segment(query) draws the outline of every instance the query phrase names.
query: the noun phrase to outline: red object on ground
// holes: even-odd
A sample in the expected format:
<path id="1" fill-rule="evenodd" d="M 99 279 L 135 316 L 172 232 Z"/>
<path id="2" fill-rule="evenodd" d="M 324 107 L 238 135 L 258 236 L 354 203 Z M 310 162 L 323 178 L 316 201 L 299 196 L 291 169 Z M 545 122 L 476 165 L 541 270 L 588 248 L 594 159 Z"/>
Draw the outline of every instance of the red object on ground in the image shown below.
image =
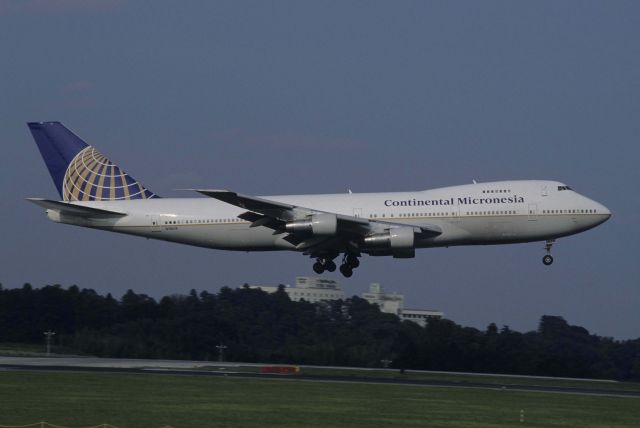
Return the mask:
<path id="1" fill-rule="evenodd" d="M 261 373 L 282 374 L 287 374 L 298 373 L 301 369 L 297 366 L 263 366 L 259 369 Z"/>

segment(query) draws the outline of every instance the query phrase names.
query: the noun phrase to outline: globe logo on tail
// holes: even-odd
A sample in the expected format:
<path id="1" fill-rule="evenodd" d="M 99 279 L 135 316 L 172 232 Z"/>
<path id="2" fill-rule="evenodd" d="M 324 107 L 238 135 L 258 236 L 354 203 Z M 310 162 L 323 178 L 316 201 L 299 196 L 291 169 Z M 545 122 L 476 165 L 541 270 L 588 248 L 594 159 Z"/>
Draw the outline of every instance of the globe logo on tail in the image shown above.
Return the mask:
<path id="1" fill-rule="evenodd" d="M 129 200 L 134 199 L 146 199 L 156 197 L 156 195 L 148 190 L 133 178 L 127 174 L 103 155 L 91 146 L 87 146 L 77 154 L 69 164 L 63 179 L 63 200 L 69 201 Z"/>

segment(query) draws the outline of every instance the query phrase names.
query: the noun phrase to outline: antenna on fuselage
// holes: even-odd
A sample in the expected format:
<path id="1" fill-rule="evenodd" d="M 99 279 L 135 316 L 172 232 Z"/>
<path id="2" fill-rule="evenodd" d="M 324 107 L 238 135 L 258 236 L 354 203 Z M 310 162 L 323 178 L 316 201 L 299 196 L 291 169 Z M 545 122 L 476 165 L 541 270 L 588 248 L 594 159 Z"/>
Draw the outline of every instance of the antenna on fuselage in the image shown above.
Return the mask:
<path id="1" fill-rule="evenodd" d="M 472 179 L 473 184 L 477 184 L 477 181 L 474 179 Z"/>

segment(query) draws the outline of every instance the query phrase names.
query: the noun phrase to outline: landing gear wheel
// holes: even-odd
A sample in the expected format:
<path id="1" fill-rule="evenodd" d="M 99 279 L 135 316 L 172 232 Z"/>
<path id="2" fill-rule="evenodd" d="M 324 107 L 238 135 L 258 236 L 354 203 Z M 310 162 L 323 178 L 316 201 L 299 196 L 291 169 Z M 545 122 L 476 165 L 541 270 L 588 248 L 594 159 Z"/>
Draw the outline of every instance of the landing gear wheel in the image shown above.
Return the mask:
<path id="1" fill-rule="evenodd" d="M 313 264 L 313 269 L 317 274 L 321 274 L 324 272 L 325 268 L 325 266 L 321 263 L 318 261 Z"/>
<path id="2" fill-rule="evenodd" d="M 324 265 L 324 268 L 329 272 L 334 272 L 336 269 L 336 264 L 332 260 L 328 260 Z"/>
<path id="3" fill-rule="evenodd" d="M 360 262 L 357 256 L 350 254 L 346 257 L 346 263 L 353 268 L 356 268 L 360 266 Z"/>
<path id="4" fill-rule="evenodd" d="M 547 240 L 545 244 L 545 250 L 547 253 L 543 258 L 542 260 L 544 265 L 548 266 L 552 264 L 553 262 L 553 258 L 550 253 L 555 240 L 551 239 L 553 240 Z"/>
<path id="5" fill-rule="evenodd" d="M 346 264 L 342 264 L 340 267 L 340 271 L 344 277 L 348 278 L 352 276 L 353 275 L 353 271 L 351 267 L 350 266 Z"/>

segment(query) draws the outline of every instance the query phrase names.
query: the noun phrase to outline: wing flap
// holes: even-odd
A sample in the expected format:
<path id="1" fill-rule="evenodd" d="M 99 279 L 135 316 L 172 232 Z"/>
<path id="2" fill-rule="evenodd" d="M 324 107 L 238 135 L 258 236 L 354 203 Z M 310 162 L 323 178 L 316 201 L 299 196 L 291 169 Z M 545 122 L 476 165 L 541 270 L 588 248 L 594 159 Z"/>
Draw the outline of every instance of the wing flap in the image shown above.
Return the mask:
<path id="1" fill-rule="evenodd" d="M 126 216 L 126 213 L 73 204 L 71 203 L 57 201 L 38 198 L 27 198 L 27 200 L 43 208 L 58 211 L 62 214 L 66 214 L 76 216 L 90 218 L 98 218 L 119 217 Z"/>
<path id="2" fill-rule="evenodd" d="M 285 222 L 279 220 L 269 216 L 250 211 L 248 211 L 239 215 L 238 214 L 238 218 L 251 222 L 250 227 L 252 228 L 260 226 L 264 226 L 275 230 L 279 230 L 284 229 Z"/>

